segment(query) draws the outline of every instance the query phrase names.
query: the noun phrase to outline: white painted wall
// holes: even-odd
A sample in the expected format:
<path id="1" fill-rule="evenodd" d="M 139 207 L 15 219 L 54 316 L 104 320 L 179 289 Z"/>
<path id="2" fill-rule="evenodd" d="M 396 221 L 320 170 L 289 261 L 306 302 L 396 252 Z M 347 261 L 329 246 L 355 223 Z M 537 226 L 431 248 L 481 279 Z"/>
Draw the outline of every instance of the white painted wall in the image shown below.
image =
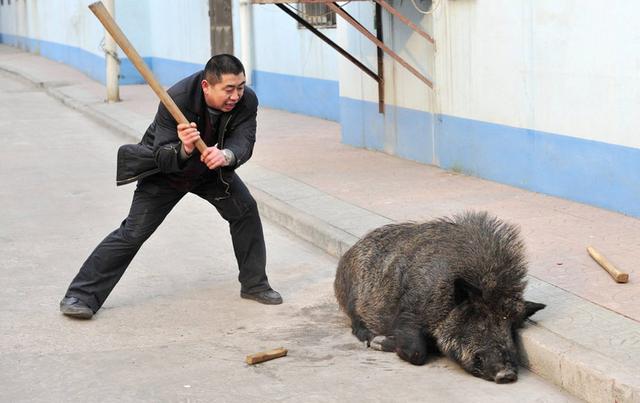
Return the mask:
<path id="1" fill-rule="evenodd" d="M 93 1 L 87 0 L 77 0 L 53 1 L 39 0 L 19 1 L 13 0 L 9 5 L 7 0 L 4 0 L 4 4 L 0 8 L 0 31 L 5 34 L 46 41 L 80 48 L 96 54 L 101 54 L 98 47 L 102 35 L 92 27 L 93 20 L 97 21 L 87 6 Z"/>
<path id="2" fill-rule="evenodd" d="M 116 14 L 116 21 L 135 48 L 144 57 L 155 57 L 193 63 L 203 63 L 210 57 L 209 10 L 208 0 L 115 0 Z M 100 44 L 104 31 L 99 22 L 87 7 L 95 0 L 65 0 L 61 1 L 39 0 L 13 0 L 10 6 L 5 0 L 1 9 L 0 29 L 3 33 L 51 42 L 72 47 L 76 47 L 101 56 Z"/>
<path id="3" fill-rule="evenodd" d="M 296 21 L 274 5 L 253 5 L 253 28 L 254 38 L 253 42 L 255 58 L 253 69 L 267 72 L 338 81 L 337 60 L 340 55 L 312 33 L 305 29 L 298 29 Z M 335 41 L 336 35 L 336 28 L 321 29 L 324 35 Z"/>
<path id="4" fill-rule="evenodd" d="M 404 24 L 400 20 L 383 10 L 383 29 L 384 43 L 427 78 L 433 79 L 433 47 L 427 40 Z M 385 102 L 389 105 L 426 111 L 432 111 L 432 90 L 425 84 L 386 53 L 384 59 L 385 91 Z M 378 89 L 376 82 L 347 60 L 340 60 L 340 96 L 378 103 Z M 374 72 L 377 72 L 377 55 L 375 45 L 346 21 L 338 17 L 338 31 L 340 43 L 347 44 L 349 51 Z M 355 18 L 373 34 L 376 33 L 374 24 L 375 6 L 372 2 L 351 2 L 344 7 L 347 12 Z M 430 19 L 416 13 L 410 1 L 401 2 L 395 1 L 390 4 L 426 32 L 431 32 Z"/>
<path id="5" fill-rule="evenodd" d="M 210 57 L 209 0 L 115 0 L 116 20 L 136 49 L 144 57 L 156 57 L 175 61 L 202 64 Z M 242 38 L 239 15 L 241 0 L 233 0 L 234 22 L 234 49 L 237 56 L 243 55 L 243 40 L 252 46 L 251 54 L 255 63 L 254 68 L 263 71 L 337 81 L 338 73 L 336 68 L 338 55 L 327 45 L 305 29 L 298 29 L 296 22 L 273 5 L 249 5 L 252 12 L 248 21 L 253 27 L 245 32 L 252 34 L 252 38 Z M 42 0 L 13 0 L 10 5 L 4 0 L 4 6 L 0 7 L 0 29 L 2 33 L 74 47 L 102 56 L 100 44 L 104 32 L 99 22 L 87 7 L 95 0 L 64 0 L 60 1 Z M 335 39 L 335 29 L 323 29 L 323 34 Z"/>
<path id="6" fill-rule="evenodd" d="M 434 17 L 435 38 L 438 44 L 436 79 L 441 112 L 447 114 L 632 147 L 640 149 L 640 137 L 636 133 L 640 124 L 640 34 L 637 21 L 640 10 L 640 2 L 619 0 L 607 2 L 596 0 L 477 0 L 473 1 L 445 1 Z"/>
<path id="7" fill-rule="evenodd" d="M 640 33 L 636 19 L 640 12 L 640 2 L 620 0 L 608 2 L 597 0 L 443 0 L 432 16 L 419 14 L 409 1 L 391 1 L 392 5 L 435 38 L 437 52 L 423 38 L 386 12 L 384 18 L 385 42 L 422 73 L 434 81 L 436 88 L 432 91 L 399 64 L 385 55 L 386 103 L 390 105 L 559 134 L 631 147 L 640 148 L 640 136 L 636 135 L 640 122 Z M 377 103 L 377 85 L 347 61 L 339 59 L 341 96 Z M 375 49 L 365 37 L 343 21 L 338 22 L 338 39 L 356 56 L 375 71 Z M 344 7 L 373 33 L 374 6 L 368 2 L 353 2 Z"/>
<path id="8" fill-rule="evenodd" d="M 378 84 L 358 67 L 345 58 L 339 57 L 340 96 L 378 103 Z M 341 17 L 337 15 L 337 42 L 346 50 L 372 71 L 377 74 L 377 58 L 376 47 L 372 43 Z M 368 2 L 353 2 L 344 6 L 345 10 L 371 32 L 374 33 L 374 6 Z"/>
<path id="9" fill-rule="evenodd" d="M 433 15 L 424 16 L 415 12 L 410 1 L 393 0 L 391 4 L 436 38 L 437 52 L 423 38 L 386 13 L 384 18 L 385 42 L 435 82 L 436 90 L 432 91 L 389 57 L 385 57 L 386 102 L 390 105 L 531 129 L 636 148 L 640 148 L 640 136 L 636 135 L 640 122 L 640 33 L 636 19 L 640 12 L 640 2 L 624 0 L 443 0 Z M 377 103 L 377 84 L 336 52 L 306 30 L 300 30 L 294 21 L 273 5 L 252 5 L 252 39 L 253 69 L 269 72 L 339 81 L 341 96 Z M 116 0 L 116 18 L 141 55 L 202 64 L 210 56 L 208 0 Z M 103 35 L 102 28 L 87 7 L 93 0 L 12 0 L 10 7 L 6 0 L 0 10 L 0 32 L 76 47 L 101 56 L 99 45 Z M 376 47 L 338 16 L 338 28 L 322 31 L 376 71 Z M 373 2 L 351 2 L 345 8 L 373 32 Z M 239 29 L 236 25 L 233 32 L 237 55 L 241 55 Z M 238 9 L 239 0 L 234 0 L 234 10 Z"/>
<path id="10" fill-rule="evenodd" d="M 191 63 L 204 64 L 211 56 L 209 5 L 208 0 L 149 0 L 148 17 L 150 21 L 150 31 L 149 40 L 151 44 L 151 56 Z M 124 0 L 115 0 L 120 2 Z"/>
<path id="11" fill-rule="evenodd" d="M 153 46 L 154 42 L 151 24 L 153 20 L 150 15 L 150 3 L 156 3 L 159 5 L 165 2 L 165 0 L 159 0 L 152 2 L 149 0 L 140 0 L 136 1 L 128 0 L 113 0 L 115 5 L 116 17 L 116 21 L 129 40 L 133 45 L 139 54 L 143 57 L 153 56 Z M 101 34 L 104 30 L 95 17 L 92 15 L 91 23 Z M 119 56 L 126 57 L 122 51 L 118 48 Z M 94 25 L 97 21 L 98 25 Z M 88 0 L 89 3 L 93 0 Z"/>

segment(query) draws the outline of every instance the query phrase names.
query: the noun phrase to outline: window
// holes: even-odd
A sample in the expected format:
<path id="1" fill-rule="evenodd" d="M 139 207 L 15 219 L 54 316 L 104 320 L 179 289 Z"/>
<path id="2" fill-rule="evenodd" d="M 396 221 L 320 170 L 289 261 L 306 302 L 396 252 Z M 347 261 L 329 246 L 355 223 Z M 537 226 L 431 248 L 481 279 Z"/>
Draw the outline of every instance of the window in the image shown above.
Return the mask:
<path id="1" fill-rule="evenodd" d="M 299 16 L 303 18 L 313 26 L 317 28 L 336 28 L 336 16 L 334 12 L 330 10 L 326 4 L 320 3 L 298 3 L 297 11 Z M 300 24 L 297 25 L 299 29 L 305 28 Z"/>

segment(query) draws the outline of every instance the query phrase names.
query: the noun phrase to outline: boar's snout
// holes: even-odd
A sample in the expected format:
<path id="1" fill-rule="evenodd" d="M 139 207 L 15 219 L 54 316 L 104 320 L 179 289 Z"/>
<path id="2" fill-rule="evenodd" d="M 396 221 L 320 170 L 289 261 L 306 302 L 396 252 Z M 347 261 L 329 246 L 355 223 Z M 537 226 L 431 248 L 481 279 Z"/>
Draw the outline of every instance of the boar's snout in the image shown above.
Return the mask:
<path id="1" fill-rule="evenodd" d="M 515 382 L 517 379 L 517 373 L 514 369 L 510 368 L 506 368 L 501 370 L 496 374 L 495 378 L 495 382 L 499 384 Z"/>

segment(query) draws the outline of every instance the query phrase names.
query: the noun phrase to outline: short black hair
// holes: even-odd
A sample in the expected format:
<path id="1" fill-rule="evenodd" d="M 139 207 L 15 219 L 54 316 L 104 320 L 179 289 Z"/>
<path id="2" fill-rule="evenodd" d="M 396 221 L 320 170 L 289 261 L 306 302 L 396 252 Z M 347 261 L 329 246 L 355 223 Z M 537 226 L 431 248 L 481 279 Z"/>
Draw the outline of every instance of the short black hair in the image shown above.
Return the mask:
<path id="1" fill-rule="evenodd" d="M 210 58 L 206 65 L 204 70 L 205 74 L 205 78 L 210 84 L 215 84 L 221 80 L 223 74 L 232 74 L 237 75 L 241 73 L 245 74 L 244 66 L 240 60 L 234 56 L 229 54 L 219 54 Z"/>

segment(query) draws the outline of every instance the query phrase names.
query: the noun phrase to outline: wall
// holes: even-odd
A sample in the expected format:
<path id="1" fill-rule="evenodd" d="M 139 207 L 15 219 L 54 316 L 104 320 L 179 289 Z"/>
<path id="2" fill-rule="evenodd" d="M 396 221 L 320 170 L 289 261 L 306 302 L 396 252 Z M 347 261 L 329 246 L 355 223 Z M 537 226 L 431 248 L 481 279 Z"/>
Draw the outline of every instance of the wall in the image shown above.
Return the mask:
<path id="1" fill-rule="evenodd" d="M 298 29 L 296 21 L 274 5 L 253 5 L 253 50 L 255 57 L 253 76 L 253 83 L 262 105 L 310 115 L 332 120 L 339 120 L 339 106 L 337 58 L 342 57 L 329 46 L 306 29 Z M 322 29 L 323 34 L 335 41 L 335 29 Z"/>
<path id="2" fill-rule="evenodd" d="M 116 0 L 116 22 L 163 85 L 170 85 L 186 75 L 201 69 L 210 55 L 208 1 L 170 0 Z M 101 82 L 105 83 L 105 65 L 101 42 L 104 35 L 104 29 L 88 7 L 94 0 L 66 0 L 62 1 L 30 0 L 13 0 L 10 4 L 5 0 L 0 9 L 0 42 L 10 44 L 72 66 Z M 120 84 L 144 83 L 142 78 L 119 48 L 117 54 L 122 59 Z M 190 23 L 176 23 L 175 15 L 182 15 Z"/>
<path id="3" fill-rule="evenodd" d="M 428 86 L 389 56 L 384 55 L 384 92 L 385 110 L 383 114 L 378 113 L 378 84 L 347 61 L 340 61 L 340 99 L 342 134 L 343 141 L 348 144 L 379 150 L 392 154 L 426 163 L 433 163 L 433 123 L 431 111 L 435 102 L 434 93 Z M 425 76 L 433 80 L 433 46 L 422 37 L 390 14 L 383 10 L 383 35 L 385 44 Z M 350 25 L 344 23 L 339 25 L 339 42 L 348 44 L 348 50 L 374 71 L 377 71 L 377 54 L 375 45 L 363 35 Z M 375 33 L 374 25 L 375 7 L 371 2 L 353 2 L 345 6 L 346 11 L 363 24 L 370 32 Z M 420 26 L 424 20 L 418 17 L 410 2 L 392 2 L 392 6 Z M 422 30 L 430 31 L 427 23 Z"/>
<path id="4" fill-rule="evenodd" d="M 67 0 L 63 2 L 31 1 L 12 1 L 4 0 L 0 10 L 0 42 L 15 46 L 73 66 L 85 72 L 92 77 L 96 78 L 101 76 L 104 82 L 104 62 L 98 47 L 102 36 L 98 29 L 91 29 L 91 18 L 95 19 L 88 8 L 89 1 Z"/>
<path id="5" fill-rule="evenodd" d="M 211 55 L 209 7 L 209 0 L 148 0 L 147 13 L 150 30 L 148 36 L 151 44 L 150 55 L 152 59 L 152 68 L 155 74 L 159 76 L 163 83 L 169 85 L 190 74 L 204 68 L 205 64 Z M 120 4 L 124 2 L 121 0 L 115 0 Z"/>
<path id="6" fill-rule="evenodd" d="M 640 35 L 632 18 L 640 12 L 640 3 L 619 0 L 614 2 L 587 1 L 443 0 L 434 15 L 424 16 L 416 12 L 410 2 L 392 2 L 394 6 L 434 36 L 438 50 L 430 49 L 422 38 L 388 15 L 385 19 L 385 42 L 436 83 L 433 92 L 390 58 L 385 56 L 387 109 L 384 115 L 377 114 L 377 93 L 374 81 L 340 60 L 341 123 L 344 143 L 380 150 L 422 162 L 524 188 L 587 203 L 640 217 L 640 176 L 640 138 L 634 134 L 640 123 L 640 51 Z M 355 35 L 350 27 L 339 34 L 361 58 L 374 59 L 376 50 Z M 351 3 L 348 7 L 364 21 L 372 20 L 373 6 Z"/>
<path id="7" fill-rule="evenodd" d="M 623 1 L 606 2 L 594 1 L 486 1 L 446 2 L 435 23 L 437 36 L 443 39 L 436 69 L 439 84 L 440 121 L 435 134 L 437 161 L 444 168 L 457 169 L 470 174 L 639 216 L 640 178 L 640 140 L 634 133 L 640 125 L 640 116 L 637 112 L 640 102 L 640 39 L 634 17 L 640 10 L 640 3 Z"/>
<path id="8" fill-rule="evenodd" d="M 247 61 L 247 74 L 263 105 L 335 120 L 339 120 L 339 105 L 337 63 L 337 54 L 327 45 L 305 29 L 298 29 L 296 22 L 273 5 L 247 6 L 247 0 L 237 0 L 232 2 L 234 30 L 234 53 Z M 201 68 L 210 56 L 209 0 L 115 0 L 117 22 L 161 83 L 167 86 Z M 41 0 L 13 0 L 10 6 L 6 4 L 0 8 L 2 20 L 0 41 L 25 49 L 73 66 L 100 82 L 105 82 L 104 60 L 100 45 L 103 34 L 103 28 L 87 7 L 93 0 L 67 0 L 60 2 Z M 120 84 L 143 83 L 143 79 L 122 52 L 117 50 L 122 60 Z M 328 37 L 335 38 L 335 29 L 322 29 Z"/>

